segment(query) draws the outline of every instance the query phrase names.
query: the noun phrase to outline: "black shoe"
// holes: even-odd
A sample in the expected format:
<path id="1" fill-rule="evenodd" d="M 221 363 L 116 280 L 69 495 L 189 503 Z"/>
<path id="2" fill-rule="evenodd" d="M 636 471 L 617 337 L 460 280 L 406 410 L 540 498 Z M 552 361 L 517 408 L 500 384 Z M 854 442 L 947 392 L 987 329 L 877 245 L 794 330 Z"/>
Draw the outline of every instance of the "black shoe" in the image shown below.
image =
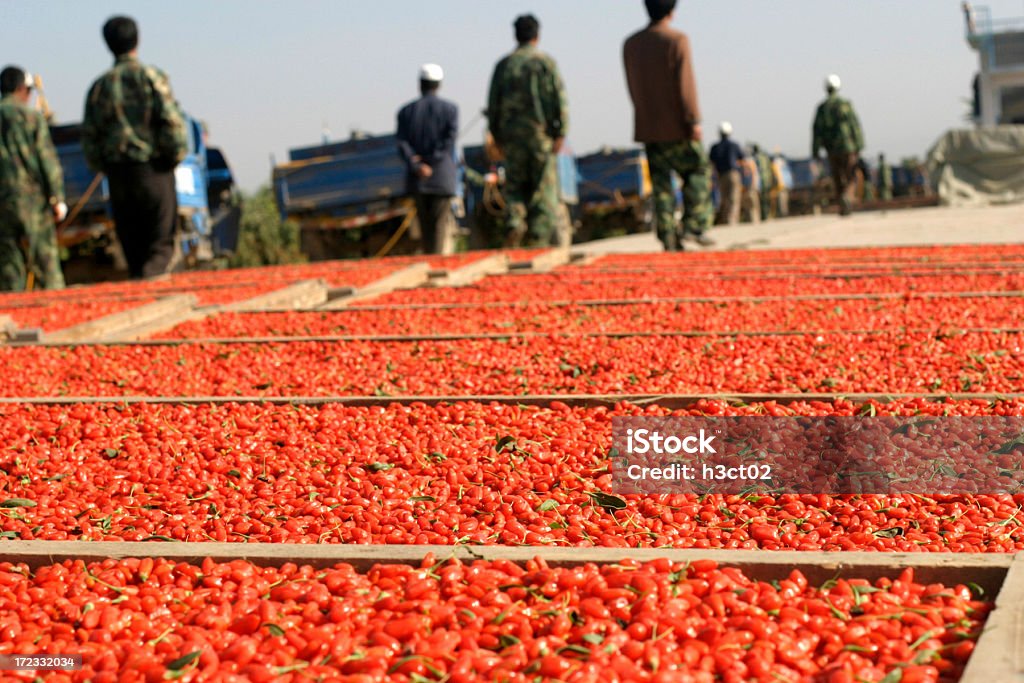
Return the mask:
<path id="1" fill-rule="evenodd" d="M 665 236 L 659 236 L 659 240 L 663 246 L 664 251 L 669 253 L 677 251 L 682 251 L 683 249 L 682 239 L 675 236 L 663 237 Z"/>
<path id="2" fill-rule="evenodd" d="M 702 233 L 691 233 L 686 234 L 685 238 L 698 244 L 703 247 L 715 246 L 716 242 Z"/>

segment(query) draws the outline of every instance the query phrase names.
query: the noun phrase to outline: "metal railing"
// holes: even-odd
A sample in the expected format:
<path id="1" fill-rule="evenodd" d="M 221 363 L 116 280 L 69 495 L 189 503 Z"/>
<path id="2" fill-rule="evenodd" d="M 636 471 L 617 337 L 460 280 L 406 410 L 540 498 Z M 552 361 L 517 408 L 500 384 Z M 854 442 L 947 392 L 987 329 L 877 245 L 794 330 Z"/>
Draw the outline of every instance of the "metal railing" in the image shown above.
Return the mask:
<path id="1" fill-rule="evenodd" d="M 991 10 L 988 6 L 973 7 L 965 3 L 964 7 L 966 27 L 966 36 L 970 42 L 996 33 L 1013 32 L 1024 32 L 1024 16 L 1009 18 L 992 19 Z"/>
<path id="2" fill-rule="evenodd" d="M 1024 34 L 1024 21 L 1024 17 L 993 19 L 990 8 L 986 6 L 974 8 L 966 2 L 962 4 L 966 26 L 966 39 L 971 46 L 981 52 L 989 69 L 1000 70 L 1024 66 L 1024 35 L 1018 41 L 1022 44 L 1018 48 L 1011 34 Z"/>

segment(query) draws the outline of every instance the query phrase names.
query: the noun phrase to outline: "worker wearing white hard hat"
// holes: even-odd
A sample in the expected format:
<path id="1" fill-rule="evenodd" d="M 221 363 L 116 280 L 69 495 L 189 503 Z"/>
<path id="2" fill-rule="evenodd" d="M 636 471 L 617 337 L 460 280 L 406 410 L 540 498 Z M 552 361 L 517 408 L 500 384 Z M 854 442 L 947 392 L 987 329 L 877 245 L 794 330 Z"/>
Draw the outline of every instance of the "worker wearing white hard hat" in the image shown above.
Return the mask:
<path id="1" fill-rule="evenodd" d="M 742 181 L 741 172 L 746 156 L 741 146 L 729 138 L 733 132 L 733 125 L 727 121 L 722 121 L 719 126 L 720 140 L 710 148 L 709 158 L 716 177 L 719 194 L 719 203 L 714 222 L 719 225 L 736 225 L 739 221 L 742 196 Z"/>
<path id="2" fill-rule="evenodd" d="M 444 74 L 442 67 L 436 64 L 430 63 L 423 65 L 420 69 L 419 76 L 420 80 L 425 82 L 438 83 L 443 80 Z"/>
<path id="3" fill-rule="evenodd" d="M 841 216 L 848 216 L 852 211 L 852 191 L 860 153 L 864 146 L 863 135 L 859 121 L 851 103 L 838 95 L 841 83 L 837 75 L 831 74 L 825 78 L 827 97 L 817 108 L 813 126 L 812 157 L 818 158 L 823 148 L 827 152 L 829 164 L 832 175 L 836 201 Z"/>
<path id="4" fill-rule="evenodd" d="M 414 199 L 422 242 L 422 251 L 426 253 L 448 254 L 454 251 L 457 228 L 452 210 L 452 199 L 456 193 L 457 172 L 455 150 L 458 126 L 458 111 L 456 105 L 437 96 L 444 76 L 443 69 L 438 64 L 426 63 L 418 71 L 421 97 L 402 107 L 397 116 L 397 132 L 398 148 L 406 166 L 406 189 Z"/>

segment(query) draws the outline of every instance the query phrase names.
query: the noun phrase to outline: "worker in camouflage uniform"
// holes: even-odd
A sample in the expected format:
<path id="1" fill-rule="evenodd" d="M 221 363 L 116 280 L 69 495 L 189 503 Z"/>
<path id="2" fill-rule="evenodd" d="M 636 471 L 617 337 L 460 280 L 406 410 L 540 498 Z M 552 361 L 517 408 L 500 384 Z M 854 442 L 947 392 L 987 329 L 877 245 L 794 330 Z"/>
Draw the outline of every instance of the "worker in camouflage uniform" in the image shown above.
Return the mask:
<path id="1" fill-rule="evenodd" d="M 887 162 L 884 154 L 879 154 L 878 161 L 878 187 L 879 199 L 883 201 L 890 201 L 893 197 L 893 174 L 891 165 Z"/>
<path id="2" fill-rule="evenodd" d="M 490 133 L 505 160 L 505 200 L 507 207 L 507 246 L 547 246 L 567 228 L 559 223 L 564 220 L 560 205 L 557 158 L 568 129 L 568 109 L 564 86 L 554 59 L 538 50 L 539 21 L 531 15 L 522 15 L 514 21 L 517 48 L 497 64 L 490 83 L 487 112 Z"/>
<path id="3" fill-rule="evenodd" d="M 136 23 L 128 17 L 113 17 L 103 27 L 104 40 L 116 59 L 114 66 L 91 86 L 86 100 L 82 137 L 83 150 L 89 166 L 107 175 L 116 231 L 133 279 L 151 277 L 171 272 L 181 257 L 176 245 L 177 200 L 174 169 L 186 156 L 188 139 L 184 116 L 174 98 L 166 75 L 157 68 L 141 64 L 137 58 L 138 30 Z"/>
<path id="4" fill-rule="evenodd" d="M 67 213 L 64 192 L 63 174 L 44 116 L 28 106 L 33 83 L 31 77 L 20 68 L 9 66 L 0 71 L 0 191 L 0 290 L 17 291 L 25 289 L 29 272 L 36 284 L 48 290 L 65 287 L 56 239 L 55 223 L 63 220 Z"/>
<path id="5" fill-rule="evenodd" d="M 838 93 L 841 84 L 838 76 L 833 74 L 827 77 L 825 86 L 828 97 L 818 106 L 813 125 L 812 156 L 818 159 L 822 148 L 827 152 L 833 180 L 835 198 L 841 216 L 849 216 L 852 212 L 852 204 L 850 194 L 854 188 L 855 174 L 860 151 L 864 148 L 863 135 L 859 121 L 850 102 L 840 97 Z"/>
<path id="6" fill-rule="evenodd" d="M 741 171 L 743 188 L 741 204 L 741 221 L 757 224 L 761 222 L 760 183 L 760 173 L 752 151 L 743 159 Z"/>
<path id="7" fill-rule="evenodd" d="M 713 214 L 711 165 L 702 143 L 701 120 L 689 38 L 671 27 L 677 0 L 644 0 L 650 22 L 648 26 L 630 36 L 623 45 L 623 58 L 628 88 L 634 108 L 634 140 L 644 144 L 650 171 L 655 209 L 655 220 L 659 238 L 667 251 L 682 250 L 684 238 L 693 240 L 704 247 L 715 243 L 703 233 L 711 225 Z M 676 200 L 671 181 L 672 170 L 679 174 L 683 184 L 683 226 L 679 225 L 675 217 Z"/>
<path id="8" fill-rule="evenodd" d="M 770 157 L 756 143 L 752 147 L 752 155 L 755 161 L 760 181 L 760 194 L 759 198 L 760 208 L 760 213 L 762 220 L 767 221 L 771 216 L 771 202 L 775 187 L 775 180 Z"/>

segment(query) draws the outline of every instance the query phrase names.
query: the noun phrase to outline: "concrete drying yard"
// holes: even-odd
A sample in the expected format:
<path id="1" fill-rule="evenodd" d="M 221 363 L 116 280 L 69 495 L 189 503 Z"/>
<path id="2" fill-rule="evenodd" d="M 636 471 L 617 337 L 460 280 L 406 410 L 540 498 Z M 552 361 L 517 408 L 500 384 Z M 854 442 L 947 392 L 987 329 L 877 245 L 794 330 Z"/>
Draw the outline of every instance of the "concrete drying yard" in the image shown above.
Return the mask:
<path id="1" fill-rule="evenodd" d="M 855 213 L 846 219 L 834 215 L 804 216 L 771 221 L 754 225 L 716 226 L 708 233 L 718 244 L 708 249 L 687 245 L 692 250 L 783 249 L 825 247 L 888 246 L 958 244 L 985 244 L 1015 242 L 1024 239 L 1024 203 L 1004 206 L 982 207 L 938 207 Z M 663 251 L 653 233 L 618 238 L 613 238 L 575 246 L 574 251 L 591 254 L 622 252 L 626 253 Z"/>

